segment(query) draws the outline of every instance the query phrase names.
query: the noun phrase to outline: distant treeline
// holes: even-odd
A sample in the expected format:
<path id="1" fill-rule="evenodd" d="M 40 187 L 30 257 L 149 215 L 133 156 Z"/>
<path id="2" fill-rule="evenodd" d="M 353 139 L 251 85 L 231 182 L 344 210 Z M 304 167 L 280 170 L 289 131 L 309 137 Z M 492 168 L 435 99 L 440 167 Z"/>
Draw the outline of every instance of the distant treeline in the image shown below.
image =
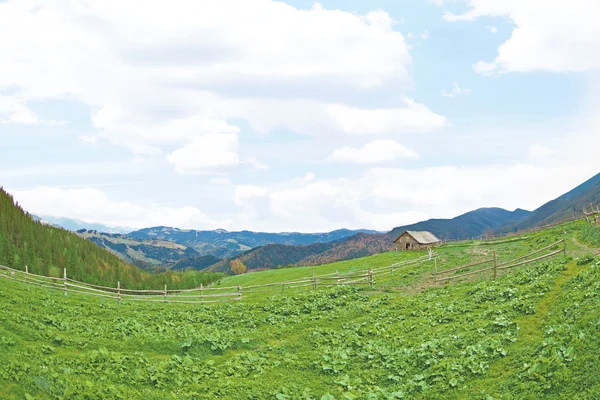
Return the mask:
<path id="1" fill-rule="evenodd" d="M 31 215 L 25 212 L 4 189 L 0 187 L 0 264 L 17 269 L 24 270 L 27 264 L 30 272 L 41 275 L 62 277 L 63 268 L 67 268 L 68 277 L 74 279 L 93 284 L 113 286 L 119 281 L 122 287 L 140 289 L 161 288 L 166 284 L 170 289 L 198 287 L 202 284 L 206 285 L 224 277 L 223 273 L 208 273 L 195 271 L 169 272 L 154 274 L 148 273 L 135 266 L 127 264 L 115 255 L 91 242 L 63 229 L 43 224 L 32 219 Z"/>

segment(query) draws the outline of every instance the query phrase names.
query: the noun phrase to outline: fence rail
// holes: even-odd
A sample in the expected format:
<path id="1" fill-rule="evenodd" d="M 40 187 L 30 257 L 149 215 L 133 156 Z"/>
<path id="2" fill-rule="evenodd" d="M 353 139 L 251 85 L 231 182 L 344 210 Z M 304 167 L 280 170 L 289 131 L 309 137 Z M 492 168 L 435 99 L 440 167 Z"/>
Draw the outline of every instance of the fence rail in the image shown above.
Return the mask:
<path id="1" fill-rule="evenodd" d="M 498 264 L 496 251 L 493 251 L 493 258 L 491 259 L 478 262 L 432 273 L 433 283 L 445 283 L 462 278 L 491 271 L 493 279 L 495 279 L 499 270 L 510 269 L 552 257 L 562 252 L 566 258 L 566 237 L 543 248 L 517 258 Z M 492 267 L 487 267 L 455 275 L 447 275 L 455 272 L 487 264 L 492 263 Z M 563 244 L 562 249 L 556 250 L 544 255 L 533 258 L 532 257 L 560 245 Z"/>
<path id="2" fill-rule="evenodd" d="M 281 290 L 282 294 L 289 289 L 326 287 L 348 285 L 367 285 L 372 289 L 376 278 L 393 275 L 396 270 L 433 261 L 435 269 L 431 275 L 434 283 L 446 283 L 477 274 L 492 272 L 492 277 L 495 279 L 499 270 L 510 269 L 554 256 L 562 252 L 566 257 L 566 238 L 523 256 L 499 264 L 494 250 L 493 258 L 440 271 L 437 270 L 439 255 L 433 252 L 420 257 L 375 268 L 371 268 L 361 271 L 353 271 L 343 274 L 338 272 L 311 276 L 287 281 L 245 286 L 209 287 L 202 285 L 198 288 L 184 289 L 168 289 L 166 285 L 161 289 L 132 289 L 122 288 L 119 281 L 116 288 L 77 281 L 67 277 L 67 270 L 63 268 L 63 278 L 51 277 L 33 274 L 28 271 L 28 267 L 23 271 L 0 265 L 0 278 L 5 278 L 31 285 L 62 291 L 66 295 L 73 293 L 110 299 L 118 301 L 135 301 L 161 303 L 201 304 L 235 301 L 241 301 L 245 295 Z M 563 243 L 563 248 L 540 256 L 536 256 Z M 484 266 L 488 264 L 492 265 L 472 271 L 468 269 Z M 459 271 L 463 273 L 454 274 Z"/>
<path id="3" fill-rule="evenodd" d="M 425 256 L 373 269 L 369 268 L 363 271 L 353 271 L 343 274 L 338 272 L 312 276 L 281 282 L 244 286 L 206 287 L 202 284 L 199 288 L 183 289 L 168 289 L 166 285 L 163 289 L 131 289 L 123 288 L 118 281 L 116 287 L 104 286 L 82 282 L 67 277 L 67 269 L 63 268 L 63 277 L 49 277 L 30 273 L 27 266 L 23 271 L 0 265 L 0 277 L 13 280 L 32 285 L 63 291 L 66 297 L 69 293 L 87 295 L 115 300 L 120 303 L 124 301 L 139 301 L 146 302 L 196 304 L 237 301 L 242 300 L 244 294 L 248 295 L 263 292 L 272 292 L 279 289 L 283 292 L 288 289 L 325 287 L 343 285 L 368 285 L 373 288 L 374 277 L 389 273 L 393 274 L 395 270 L 420 263 L 437 260 L 438 256 L 435 252 Z"/>

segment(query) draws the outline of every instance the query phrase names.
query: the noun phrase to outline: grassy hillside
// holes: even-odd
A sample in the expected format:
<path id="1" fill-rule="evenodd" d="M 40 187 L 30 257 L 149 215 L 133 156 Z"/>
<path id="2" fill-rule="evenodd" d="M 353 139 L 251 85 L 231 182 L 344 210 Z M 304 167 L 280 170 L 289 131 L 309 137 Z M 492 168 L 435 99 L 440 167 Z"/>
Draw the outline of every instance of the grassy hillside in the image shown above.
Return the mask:
<path id="1" fill-rule="evenodd" d="M 594 398 L 600 391 L 600 372 L 596 357 L 600 352 L 599 318 L 600 262 L 581 256 L 591 250 L 577 240 L 582 224 L 567 225 L 570 253 L 578 259 L 555 258 L 517 269 L 499 278 L 412 291 L 408 290 L 427 273 L 416 266 L 404 271 L 404 285 L 377 285 L 372 291 L 341 287 L 258 297 L 240 303 L 206 306 L 124 303 L 55 293 L 36 287 L 28 291 L 25 284 L 0 279 L 0 383 L 4 398 L 101 398 L 162 399 L 166 398 L 381 399 L 408 398 L 428 399 L 549 398 Z M 509 257 L 528 252 L 562 237 L 563 227 L 494 244 L 478 242 L 438 248 L 445 269 L 483 255 L 493 249 Z M 291 269 L 248 274 L 295 273 Z M 354 268 L 377 259 L 354 260 Z"/>
<path id="2" fill-rule="evenodd" d="M 209 283 L 221 278 L 222 274 L 204 274 L 193 272 L 177 273 L 149 274 L 134 266 L 124 262 L 115 255 L 87 240 L 81 238 L 71 232 L 35 221 L 14 202 L 13 198 L 0 188 L 0 264 L 23 271 L 27 265 L 31 273 L 48 276 L 62 276 L 63 268 L 67 268 L 69 278 L 95 284 L 115 286 L 118 280 L 126 288 L 159 288 L 166 284 L 173 288 L 182 287 L 193 287 Z"/>
<path id="3" fill-rule="evenodd" d="M 460 239 L 473 237 L 477 237 L 483 235 L 488 231 L 492 231 L 506 225 L 512 225 L 528 217 L 530 213 L 529 211 L 518 209 L 512 212 L 499 208 L 483 208 L 466 213 L 452 219 L 432 219 L 414 224 L 395 228 L 387 235 L 395 239 L 406 230 L 423 230 L 432 232 L 441 239 Z"/>

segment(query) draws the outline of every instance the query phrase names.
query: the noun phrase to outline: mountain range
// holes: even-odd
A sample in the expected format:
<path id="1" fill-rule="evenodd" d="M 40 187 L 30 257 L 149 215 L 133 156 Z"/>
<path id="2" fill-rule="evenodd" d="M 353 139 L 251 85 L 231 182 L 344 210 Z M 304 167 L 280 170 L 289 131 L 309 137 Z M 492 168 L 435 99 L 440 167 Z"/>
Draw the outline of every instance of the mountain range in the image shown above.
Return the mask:
<path id="1" fill-rule="evenodd" d="M 175 269 L 205 269 L 209 271 L 230 272 L 231 260 L 240 260 L 250 270 L 318 264 L 361 257 L 393 249 L 393 240 L 406 230 L 427 230 L 441 238 L 449 240 L 481 236 L 487 233 L 504 233 L 543 225 L 581 214 L 583 207 L 600 202 L 600 173 L 571 191 L 531 212 L 521 209 L 510 211 L 499 208 L 481 208 L 450 219 L 433 219 L 395 228 L 386 233 L 364 230 L 355 231 L 343 229 L 325 233 L 266 233 L 246 231 L 230 232 L 223 230 L 206 231 L 186 230 L 161 226 L 143 229 L 124 234 L 113 234 L 101 233 L 97 230 L 79 230 L 79 234 L 118 255 L 123 259 L 148 270 Z"/>
<path id="2" fill-rule="evenodd" d="M 321 248 L 325 251 L 336 246 L 327 244 L 360 234 L 375 234 L 377 231 L 342 229 L 325 233 L 266 233 L 246 231 L 230 232 L 222 229 L 211 231 L 186 230 L 161 226 L 143 229 L 125 234 L 107 233 L 90 229 L 80 229 L 76 231 L 78 235 L 91 241 L 117 255 L 125 261 L 148 271 L 157 272 L 169 269 L 195 269 L 200 270 L 217 263 L 225 258 L 230 258 L 269 245 L 280 245 L 287 249 L 283 254 L 288 254 L 281 261 L 288 265 L 292 259 L 296 262 L 301 258 L 289 255 L 296 248 L 300 249 L 297 253 L 311 255 Z M 313 251 L 306 252 L 303 247 L 312 246 Z M 348 245 L 347 253 L 352 252 L 352 246 Z M 271 265 L 274 261 L 269 261 L 266 265 Z"/>

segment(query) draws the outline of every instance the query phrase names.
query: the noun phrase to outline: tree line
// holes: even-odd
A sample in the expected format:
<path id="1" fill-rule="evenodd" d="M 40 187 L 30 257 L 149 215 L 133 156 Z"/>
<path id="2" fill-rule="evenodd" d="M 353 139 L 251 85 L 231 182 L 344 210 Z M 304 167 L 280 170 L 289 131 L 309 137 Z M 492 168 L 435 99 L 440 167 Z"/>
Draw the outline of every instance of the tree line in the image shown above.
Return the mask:
<path id="1" fill-rule="evenodd" d="M 115 287 L 118 280 L 123 288 L 142 289 L 161 288 L 165 285 L 172 289 L 199 287 L 201 283 L 206 285 L 222 278 L 224 274 L 193 271 L 174 272 L 170 271 L 157 274 L 148 273 L 135 266 L 128 264 L 112 253 L 69 231 L 36 221 L 15 202 L 13 197 L 0 187 L 0 264 L 16 269 L 23 270 L 28 266 L 29 272 L 40 275 L 62 277 L 63 268 L 67 268 L 69 278 L 93 284 Z"/>

